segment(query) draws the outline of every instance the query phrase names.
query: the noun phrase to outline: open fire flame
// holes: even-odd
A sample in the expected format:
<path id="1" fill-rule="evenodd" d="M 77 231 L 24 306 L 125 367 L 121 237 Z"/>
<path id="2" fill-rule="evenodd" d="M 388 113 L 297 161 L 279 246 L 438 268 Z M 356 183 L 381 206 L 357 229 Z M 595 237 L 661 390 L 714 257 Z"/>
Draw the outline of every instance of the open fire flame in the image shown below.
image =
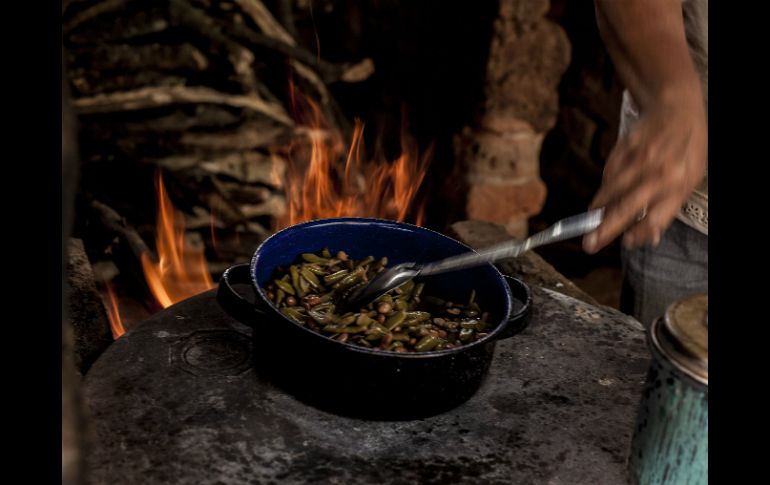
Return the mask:
<path id="1" fill-rule="evenodd" d="M 421 154 L 416 143 L 402 127 L 401 136 L 401 154 L 394 160 L 389 160 L 383 155 L 375 155 L 373 160 L 365 160 L 363 144 L 364 124 L 357 119 L 348 149 L 340 133 L 329 128 L 318 105 L 308 98 L 296 94 L 291 88 L 299 124 L 309 128 L 310 145 L 308 154 L 307 143 L 289 147 L 289 165 L 283 180 L 276 180 L 276 186 L 284 188 L 288 200 L 286 216 L 277 221 L 278 228 L 314 219 L 347 216 L 374 217 L 403 221 L 408 219 L 421 226 L 424 219 L 424 206 L 415 204 L 416 196 L 426 174 L 433 152 L 432 146 Z M 185 238 L 184 215 L 174 207 L 167 193 L 160 172 L 155 180 L 158 205 L 156 228 L 157 262 L 148 254 L 142 254 L 142 264 L 148 286 L 157 301 L 163 308 L 214 287 L 208 268 L 203 247 L 190 247 Z M 108 286 L 110 319 L 115 339 L 124 333 L 114 293 Z M 212 243 L 216 245 L 215 224 L 215 210 L 211 208 L 211 227 Z"/>
<path id="2" fill-rule="evenodd" d="M 125 329 L 121 319 L 117 299 L 112 285 L 106 281 L 105 286 L 109 301 L 109 305 L 105 305 L 112 333 L 113 339 L 117 339 L 125 333 Z"/>
<path id="3" fill-rule="evenodd" d="M 164 308 L 189 297 L 214 287 L 208 268 L 203 247 L 193 247 L 187 243 L 185 236 L 184 215 L 173 206 L 163 184 L 162 176 L 159 171 L 156 180 L 158 203 L 156 245 L 159 260 L 154 262 L 148 254 L 142 254 L 142 265 L 149 288 L 160 305 Z"/>
<path id="4" fill-rule="evenodd" d="M 335 131 L 330 131 L 318 105 L 308 98 L 294 94 L 292 98 L 301 123 L 310 128 L 310 147 L 309 162 L 302 164 L 304 153 L 297 157 L 294 150 L 290 151 L 290 161 L 284 185 L 288 200 L 287 215 L 277 223 L 282 227 L 314 219 L 351 216 L 364 217 L 375 217 L 403 221 L 412 216 L 414 224 L 421 225 L 424 219 L 424 206 L 414 207 L 415 200 L 433 154 L 432 146 L 421 155 L 415 140 L 408 135 L 404 124 L 401 131 L 401 154 L 396 160 L 388 160 L 381 154 L 375 156 L 373 160 L 364 160 L 363 138 L 364 124 L 356 119 L 351 141 L 346 153 L 341 134 Z"/>

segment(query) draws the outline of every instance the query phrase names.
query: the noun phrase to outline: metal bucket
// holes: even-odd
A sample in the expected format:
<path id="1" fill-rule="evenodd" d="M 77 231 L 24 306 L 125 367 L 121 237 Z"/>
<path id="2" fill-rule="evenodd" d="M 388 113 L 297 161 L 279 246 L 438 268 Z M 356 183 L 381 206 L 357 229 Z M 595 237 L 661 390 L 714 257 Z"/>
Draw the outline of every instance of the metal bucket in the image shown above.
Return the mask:
<path id="1" fill-rule="evenodd" d="M 699 485 L 708 483 L 708 296 L 702 293 L 672 304 L 663 316 L 654 322 L 648 332 L 648 342 L 651 349 L 652 359 L 641 403 L 638 410 L 628 463 L 629 481 L 636 485 Z"/>

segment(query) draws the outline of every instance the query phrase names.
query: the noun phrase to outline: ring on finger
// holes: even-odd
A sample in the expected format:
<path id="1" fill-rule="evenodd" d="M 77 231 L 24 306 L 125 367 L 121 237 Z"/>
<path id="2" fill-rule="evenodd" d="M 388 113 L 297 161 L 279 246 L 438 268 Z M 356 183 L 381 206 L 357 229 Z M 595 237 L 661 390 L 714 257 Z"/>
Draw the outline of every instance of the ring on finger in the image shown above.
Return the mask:
<path id="1" fill-rule="evenodd" d="M 640 222 L 641 221 L 646 217 L 647 213 L 647 205 L 645 205 L 642 209 L 642 210 L 639 214 L 636 219 L 636 222 Z"/>

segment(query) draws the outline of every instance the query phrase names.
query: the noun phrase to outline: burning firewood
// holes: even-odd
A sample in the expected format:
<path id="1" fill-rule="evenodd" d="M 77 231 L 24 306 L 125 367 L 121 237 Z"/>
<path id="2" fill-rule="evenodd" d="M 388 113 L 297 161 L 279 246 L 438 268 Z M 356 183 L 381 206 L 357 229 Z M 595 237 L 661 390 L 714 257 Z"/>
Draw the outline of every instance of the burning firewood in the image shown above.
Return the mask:
<path id="1" fill-rule="evenodd" d="M 139 262 L 142 254 L 150 253 L 149 248 L 133 227 L 128 224 L 123 217 L 110 207 L 94 199 L 90 205 L 94 212 L 95 218 L 101 225 L 101 227 L 110 233 L 120 241 L 129 251 L 134 262 Z"/>
<path id="2" fill-rule="evenodd" d="M 248 256 L 248 250 L 277 228 L 312 217 L 374 215 L 420 223 L 422 208 L 416 196 L 433 152 L 420 153 L 413 143 L 402 144 L 403 153 L 390 160 L 379 152 L 372 157 L 363 150 L 362 123 L 354 131 L 329 90 L 329 84 L 359 82 L 369 77 L 374 69 L 371 59 L 330 63 L 297 42 L 259 0 L 210 3 L 196 0 L 170 0 L 166 2 L 105 0 L 67 3 L 62 17 L 69 73 L 77 95 L 74 104 L 80 116 L 86 216 L 98 236 L 95 246 L 109 248 L 122 273 L 133 274 L 144 292 L 149 288 L 161 307 L 212 287 L 212 274 Z M 149 210 L 151 174 L 163 170 L 156 189 L 160 211 Z M 149 232 L 154 225 L 157 238 L 153 251 Z M 117 239 L 117 244 L 104 244 L 104 237 Z"/>
<path id="3" fill-rule="evenodd" d="M 184 190 L 182 200 L 198 201 L 185 210 L 192 221 L 192 207 L 215 202 L 223 216 L 224 229 L 260 228 L 258 238 L 263 237 L 272 224 L 263 218 L 282 215 L 286 207 L 280 194 L 285 163 L 276 152 L 298 140 L 308 140 L 308 131 L 295 123 L 290 115 L 293 95 L 283 91 L 292 78 L 293 86 L 315 98 L 330 130 L 348 130 L 348 122 L 327 89 L 327 82 L 358 82 L 369 77 L 374 67 L 368 58 L 356 63 L 331 64 L 302 47 L 259 0 L 242 0 L 212 4 L 195 0 L 172 0 L 165 2 L 103 0 L 94 2 L 65 2 L 63 14 L 63 31 L 70 78 L 77 95 L 74 103 L 81 119 L 83 158 L 91 163 L 111 163 L 115 170 L 129 170 L 134 163 L 163 167 L 177 190 Z M 101 192 L 97 186 L 92 195 L 110 205 L 110 194 Z M 125 213 L 127 219 L 146 225 L 144 214 Z M 84 173 L 91 173 L 91 165 L 85 164 Z M 245 194 L 258 196 L 245 202 Z"/>

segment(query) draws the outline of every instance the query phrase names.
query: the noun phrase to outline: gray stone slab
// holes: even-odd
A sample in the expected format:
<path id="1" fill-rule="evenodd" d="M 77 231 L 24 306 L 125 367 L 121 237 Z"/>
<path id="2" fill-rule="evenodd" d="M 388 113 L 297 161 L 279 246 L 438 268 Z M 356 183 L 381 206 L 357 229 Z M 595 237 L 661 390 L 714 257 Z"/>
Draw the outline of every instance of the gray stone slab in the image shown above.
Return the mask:
<path id="1" fill-rule="evenodd" d="M 248 364 L 251 350 L 249 330 L 228 318 L 217 306 L 214 292 L 205 293 L 160 312 L 115 342 L 93 366 L 83 382 L 96 439 L 88 462 L 93 483 L 129 484 L 354 483 L 428 483 L 623 484 L 624 460 L 648 363 L 643 331 L 639 323 L 614 310 L 595 307 L 553 291 L 534 288 L 532 324 L 521 334 L 498 344 L 488 378 L 473 399 L 449 412 L 423 420 L 400 422 L 372 422 L 339 417 L 306 406 L 259 379 Z"/>

